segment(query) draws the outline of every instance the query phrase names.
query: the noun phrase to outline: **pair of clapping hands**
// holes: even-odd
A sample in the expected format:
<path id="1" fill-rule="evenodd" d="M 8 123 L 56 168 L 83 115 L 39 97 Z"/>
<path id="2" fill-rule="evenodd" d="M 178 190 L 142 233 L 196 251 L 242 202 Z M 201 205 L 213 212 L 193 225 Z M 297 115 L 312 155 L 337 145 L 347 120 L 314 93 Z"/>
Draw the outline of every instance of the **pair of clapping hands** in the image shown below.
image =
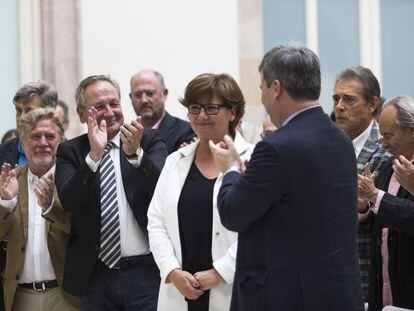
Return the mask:
<path id="1" fill-rule="evenodd" d="M 0 195 L 3 200 L 11 200 L 18 195 L 18 183 L 16 175 L 16 166 L 13 170 L 10 164 L 4 163 L 2 166 L 0 177 Z M 44 211 L 48 209 L 52 203 L 53 199 L 53 195 L 54 185 L 53 176 L 54 175 L 50 174 L 41 178 L 40 178 L 34 190 L 37 197 L 38 204 L 42 209 Z"/>
<path id="2" fill-rule="evenodd" d="M 97 116 L 97 111 L 95 107 L 91 107 L 88 111 L 88 118 L 87 122 L 88 130 L 88 137 L 91 149 L 90 154 L 91 158 L 96 162 L 101 159 L 103 153 L 108 141 L 107 125 L 104 119 L 98 123 Z M 144 128 L 141 123 L 141 117 L 139 116 L 129 124 L 124 124 L 120 126 L 120 137 L 123 143 L 122 147 L 126 155 L 129 156 L 135 154 L 139 148 Z"/>
<path id="3" fill-rule="evenodd" d="M 393 160 L 393 168 L 394 174 L 399 184 L 414 196 L 414 165 L 407 159 L 403 156 L 401 154 L 398 158 Z M 364 175 L 358 173 L 358 195 L 359 199 L 366 200 L 375 203 L 376 198 L 379 190 L 375 186 L 374 179 L 375 175 L 371 173 L 367 163 L 364 168 Z M 360 209 L 359 212 L 365 212 Z"/>
<path id="4" fill-rule="evenodd" d="M 167 278 L 167 282 L 173 283 L 175 287 L 179 290 L 182 295 L 188 299 L 195 300 L 199 298 L 204 292 L 204 291 L 212 288 L 216 286 L 224 280 L 219 273 L 213 268 L 208 270 L 198 272 L 193 275 L 190 273 L 177 268 L 170 272 Z"/>

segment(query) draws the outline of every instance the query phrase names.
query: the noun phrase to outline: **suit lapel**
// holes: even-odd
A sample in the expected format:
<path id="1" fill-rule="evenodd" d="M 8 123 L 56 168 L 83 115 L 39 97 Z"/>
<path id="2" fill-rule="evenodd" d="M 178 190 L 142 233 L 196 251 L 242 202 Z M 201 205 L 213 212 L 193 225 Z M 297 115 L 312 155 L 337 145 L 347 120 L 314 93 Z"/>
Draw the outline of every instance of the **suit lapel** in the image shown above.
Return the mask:
<path id="1" fill-rule="evenodd" d="M 18 202 L 17 204 L 19 208 L 21 215 L 23 230 L 25 241 L 27 240 L 28 232 L 28 210 L 29 206 L 28 197 L 28 184 L 27 180 L 28 178 L 28 174 L 27 165 L 25 165 L 22 170 L 18 177 L 19 187 L 19 193 Z"/>

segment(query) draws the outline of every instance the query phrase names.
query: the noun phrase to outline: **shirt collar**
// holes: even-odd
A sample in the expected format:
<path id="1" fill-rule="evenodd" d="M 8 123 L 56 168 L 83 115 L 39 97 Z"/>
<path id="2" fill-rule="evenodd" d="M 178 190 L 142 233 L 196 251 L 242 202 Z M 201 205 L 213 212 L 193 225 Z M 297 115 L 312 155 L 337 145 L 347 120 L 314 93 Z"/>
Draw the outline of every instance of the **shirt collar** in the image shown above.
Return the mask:
<path id="1" fill-rule="evenodd" d="M 366 142 L 370 135 L 374 121 L 372 121 L 368 127 L 358 136 L 352 141 L 354 148 L 356 156 L 358 157 L 358 156 Z"/>
<path id="2" fill-rule="evenodd" d="M 288 116 L 288 118 L 286 118 L 282 125 L 282 127 L 286 125 L 289 122 L 295 117 L 301 113 L 307 110 L 312 109 L 320 106 L 318 105 L 320 104 L 316 104 L 314 105 L 308 106 Z"/>
<path id="3" fill-rule="evenodd" d="M 120 146 L 120 132 L 118 132 L 110 141 L 114 143 L 114 147 L 118 148 L 119 150 Z"/>
<path id="4" fill-rule="evenodd" d="M 165 111 L 164 112 L 160 119 L 156 122 L 152 128 L 153 129 L 158 129 L 160 124 L 164 118 L 166 114 Z"/>
<path id="5" fill-rule="evenodd" d="M 37 182 L 38 179 L 39 181 L 39 177 L 35 175 L 31 172 L 30 168 L 28 168 L 28 174 L 29 182 L 32 183 Z M 48 176 L 50 174 L 54 174 L 55 170 L 55 164 L 42 176 L 40 177 Z"/>

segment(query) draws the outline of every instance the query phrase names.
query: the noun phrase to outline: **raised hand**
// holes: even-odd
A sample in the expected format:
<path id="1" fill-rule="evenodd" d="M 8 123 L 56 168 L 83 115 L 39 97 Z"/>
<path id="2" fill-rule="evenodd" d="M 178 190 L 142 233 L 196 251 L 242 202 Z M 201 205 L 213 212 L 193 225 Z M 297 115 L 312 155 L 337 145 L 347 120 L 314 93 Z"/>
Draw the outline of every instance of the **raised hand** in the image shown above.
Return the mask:
<path id="1" fill-rule="evenodd" d="M 2 199 L 6 200 L 10 200 L 16 196 L 17 196 L 18 192 L 18 181 L 17 181 L 15 169 L 12 169 L 10 164 L 6 163 L 3 163 L 0 178 L 0 195 Z"/>
<path id="2" fill-rule="evenodd" d="M 44 176 L 40 179 L 39 180 L 34 190 L 35 193 L 37 197 L 37 200 L 38 204 L 42 209 L 44 211 L 48 209 L 52 203 L 53 199 L 53 192 L 54 186 L 53 175 L 51 174 L 47 176 Z"/>
<path id="3" fill-rule="evenodd" d="M 137 152 L 137 150 L 140 146 L 140 144 L 144 128 L 141 123 L 141 117 L 139 116 L 129 124 L 125 124 L 120 127 L 120 136 L 123 144 L 122 147 L 126 155 L 131 155 Z"/>
<path id="4" fill-rule="evenodd" d="M 194 274 L 195 279 L 198 281 L 202 290 L 207 290 L 212 288 L 224 281 L 220 274 L 213 268 L 208 270 L 198 272 Z"/>
<path id="5" fill-rule="evenodd" d="M 92 159 L 96 162 L 100 160 L 104 151 L 105 147 L 107 144 L 107 126 L 105 120 L 101 120 L 100 124 L 98 124 L 97 117 L 97 111 L 95 107 L 91 107 L 91 108 L 88 112 L 88 118 L 87 122 L 88 130 L 88 137 L 91 149 L 89 154 Z"/>
<path id="6" fill-rule="evenodd" d="M 239 157 L 233 141 L 228 135 L 224 135 L 224 141 L 217 144 L 210 140 L 209 145 L 216 165 L 218 169 L 222 172 L 226 171 L 233 165 L 237 165 L 242 168 L 242 162 Z"/>
<path id="7" fill-rule="evenodd" d="M 414 195 L 414 165 L 407 159 L 404 156 L 400 155 L 398 159 L 394 159 L 393 164 L 393 168 L 395 176 L 400 185 L 404 188 L 412 194 L 410 195 Z"/>
<path id="8" fill-rule="evenodd" d="M 375 186 L 374 179 L 374 174 L 371 173 L 369 169 L 369 163 L 367 163 L 364 167 L 364 175 L 358 174 L 358 195 L 359 199 L 366 200 L 367 200 L 373 203 L 376 201 L 378 190 Z"/>
<path id="9" fill-rule="evenodd" d="M 199 288 L 200 286 L 199 282 L 195 279 L 193 275 L 186 271 L 182 271 L 181 269 L 176 269 L 169 273 L 167 278 L 179 291 L 183 296 L 191 300 L 195 300 L 199 298 L 204 292 L 204 291 Z"/>

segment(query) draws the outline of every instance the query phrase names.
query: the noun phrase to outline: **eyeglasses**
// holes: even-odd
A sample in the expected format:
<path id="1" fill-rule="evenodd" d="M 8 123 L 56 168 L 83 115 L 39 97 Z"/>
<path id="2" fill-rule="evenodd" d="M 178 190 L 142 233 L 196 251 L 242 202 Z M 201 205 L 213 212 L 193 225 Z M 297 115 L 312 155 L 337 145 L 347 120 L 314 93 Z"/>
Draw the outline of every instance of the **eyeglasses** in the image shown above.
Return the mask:
<path id="1" fill-rule="evenodd" d="M 188 112 L 191 114 L 197 115 L 198 114 L 202 111 L 200 110 L 203 109 L 207 115 L 217 115 L 219 112 L 220 108 L 224 108 L 222 107 L 229 108 L 230 106 L 226 104 L 219 105 L 217 104 L 209 104 L 203 105 L 197 104 L 193 104 L 188 106 Z"/>
<path id="2" fill-rule="evenodd" d="M 141 99 L 144 94 L 147 96 L 145 97 L 152 98 L 156 93 L 156 91 L 154 90 L 145 90 L 143 91 L 139 91 L 130 94 L 131 97 L 138 100 Z"/>

